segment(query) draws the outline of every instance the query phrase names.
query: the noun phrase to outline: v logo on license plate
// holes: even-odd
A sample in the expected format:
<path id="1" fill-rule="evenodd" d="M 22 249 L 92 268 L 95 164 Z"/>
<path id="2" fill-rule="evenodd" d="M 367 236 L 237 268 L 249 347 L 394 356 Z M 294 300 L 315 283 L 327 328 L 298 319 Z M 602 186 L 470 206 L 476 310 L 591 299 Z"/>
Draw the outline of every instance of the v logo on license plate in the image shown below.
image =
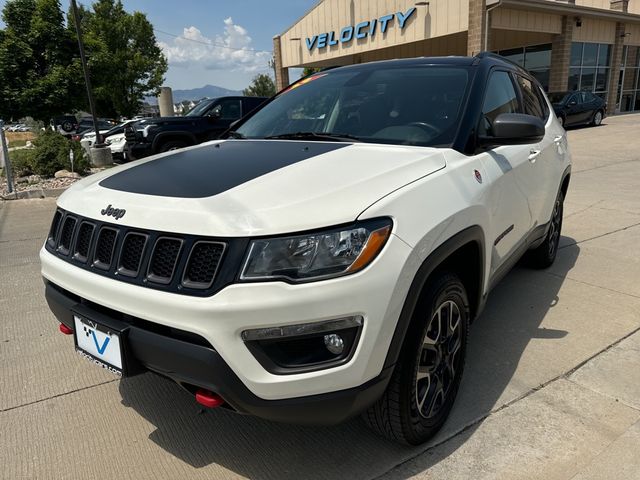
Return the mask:
<path id="1" fill-rule="evenodd" d="M 94 330 L 92 330 L 91 332 L 97 350 L 100 355 L 103 355 L 106 348 L 111 338 L 107 336 L 104 341 L 101 347 L 99 344 Z"/>

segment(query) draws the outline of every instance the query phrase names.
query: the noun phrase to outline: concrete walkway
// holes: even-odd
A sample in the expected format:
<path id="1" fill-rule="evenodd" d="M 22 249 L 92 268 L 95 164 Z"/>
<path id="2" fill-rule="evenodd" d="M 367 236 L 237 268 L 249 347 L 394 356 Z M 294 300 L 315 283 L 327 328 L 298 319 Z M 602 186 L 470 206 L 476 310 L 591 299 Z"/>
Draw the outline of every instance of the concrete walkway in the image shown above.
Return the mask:
<path id="1" fill-rule="evenodd" d="M 54 210 L 53 199 L 3 202 L 0 209 L 0 478 L 127 478 L 394 479 L 416 478 L 433 479 L 640 479 L 640 138 L 640 115 L 606 118 L 604 126 L 568 132 L 575 164 L 566 206 L 562 245 L 556 265 L 544 272 L 518 267 L 492 292 L 487 309 L 471 331 L 468 363 L 460 394 L 451 418 L 431 444 L 412 449 L 388 442 L 370 433 L 358 419 L 334 428 L 308 428 L 271 423 L 222 411 L 202 411 L 191 397 L 172 383 L 150 374 L 119 381 L 73 354 L 73 340 L 57 333 L 57 326 L 43 299 L 37 255 Z"/>

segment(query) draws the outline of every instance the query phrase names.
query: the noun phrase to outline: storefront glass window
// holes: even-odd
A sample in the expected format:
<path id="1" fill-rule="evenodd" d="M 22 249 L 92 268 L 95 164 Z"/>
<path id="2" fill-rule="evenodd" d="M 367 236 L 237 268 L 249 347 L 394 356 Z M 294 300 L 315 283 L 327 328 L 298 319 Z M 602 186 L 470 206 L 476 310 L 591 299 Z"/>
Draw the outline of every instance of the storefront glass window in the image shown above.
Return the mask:
<path id="1" fill-rule="evenodd" d="M 528 70 L 549 69 L 551 62 L 551 50 L 550 45 L 540 45 L 536 46 L 525 47 L 525 66 Z"/>
<path id="2" fill-rule="evenodd" d="M 598 62 L 598 66 L 605 67 L 610 67 L 610 61 L 611 45 L 605 44 L 600 44 L 599 47 Z"/>
<path id="3" fill-rule="evenodd" d="M 597 71 L 595 89 L 596 92 L 608 91 L 609 69 L 605 68 L 599 68 Z"/>
<path id="4" fill-rule="evenodd" d="M 518 48 L 514 49 L 505 50 L 498 52 L 502 56 L 524 68 L 524 48 Z"/>
<path id="5" fill-rule="evenodd" d="M 568 85 L 568 90 L 570 91 L 574 91 L 579 89 L 580 81 L 580 68 L 570 68 L 569 78 Z"/>
<path id="6" fill-rule="evenodd" d="M 627 112 L 640 110 L 640 47 L 634 46 L 625 46 L 623 52 L 623 58 L 622 56 L 623 66 L 620 76 L 618 94 L 620 112 Z"/>
<path id="7" fill-rule="evenodd" d="M 596 68 L 583 68 L 582 70 L 581 77 L 580 90 L 587 91 L 594 91 L 595 80 L 595 76 Z"/>
<path id="8" fill-rule="evenodd" d="M 597 64 L 598 52 L 598 44 L 590 43 L 585 43 L 584 46 L 582 66 L 594 66 Z"/>
<path id="9" fill-rule="evenodd" d="M 498 51 L 498 54 L 519 65 L 528 70 L 541 84 L 545 91 L 548 91 L 551 59 L 551 44 L 543 44 L 538 45 Z"/>
<path id="10" fill-rule="evenodd" d="M 572 44 L 570 60 L 570 65 L 582 65 L 582 55 L 584 43 L 577 43 L 575 42 Z"/>
<path id="11" fill-rule="evenodd" d="M 570 67 L 568 83 L 568 88 L 570 91 L 579 90 L 592 92 L 601 97 L 606 99 L 609 86 L 611 55 L 612 46 L 608 44 L 587 43 L 573 42 L 570 59 Z"/>

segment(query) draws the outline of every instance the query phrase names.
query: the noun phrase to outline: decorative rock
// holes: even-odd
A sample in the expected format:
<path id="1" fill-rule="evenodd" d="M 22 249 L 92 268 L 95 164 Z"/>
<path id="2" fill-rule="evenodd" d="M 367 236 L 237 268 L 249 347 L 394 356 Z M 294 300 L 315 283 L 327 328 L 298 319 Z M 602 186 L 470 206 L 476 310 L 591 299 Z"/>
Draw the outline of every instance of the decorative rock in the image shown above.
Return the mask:
<path id="1" fill-rule="evenodd" d="M 59 179 L 63 178 L 67 178 L 80 179 L 81 175 L 79 173 L 75 172 L 70 172 L 67 170 L 59 170 L 54 174 L 54 178 Z"/>
<path id="2" fill-rule="evenodd" d="M 38 183 L 42 181 L 42 177 L 38 175 L 31 175 L 27 177 L 28 184 L 29 183 Z"/>

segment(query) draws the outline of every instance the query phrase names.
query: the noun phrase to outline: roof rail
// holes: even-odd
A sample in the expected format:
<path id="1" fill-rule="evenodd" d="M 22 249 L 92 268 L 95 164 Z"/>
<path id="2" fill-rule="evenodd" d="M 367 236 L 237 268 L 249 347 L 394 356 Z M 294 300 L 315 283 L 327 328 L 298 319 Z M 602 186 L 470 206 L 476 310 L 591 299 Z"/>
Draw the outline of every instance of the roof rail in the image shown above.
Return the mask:
<path id="1" fill-rule="evenodd" d="M 512 65 L 518 68 L 518 69 L 526 72 L 527 70 L 523 67 L 517 63 L 498 54 L 492 52 L 484 51 L 477 54 L 475 57 L 479 59 L 490 58 Z"/>

